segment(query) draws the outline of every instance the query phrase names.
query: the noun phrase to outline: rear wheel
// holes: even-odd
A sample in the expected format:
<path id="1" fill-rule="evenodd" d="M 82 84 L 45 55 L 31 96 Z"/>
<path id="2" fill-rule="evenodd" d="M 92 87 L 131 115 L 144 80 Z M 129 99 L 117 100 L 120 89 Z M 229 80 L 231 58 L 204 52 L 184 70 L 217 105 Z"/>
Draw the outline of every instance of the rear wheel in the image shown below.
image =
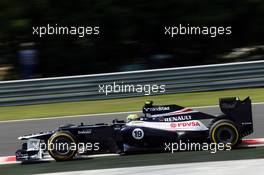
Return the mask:
<path id="1" fill-rule="evenodd" d="M 48 141 L 48 150 L 50 155 L 57 161 L 63 161 L 70 160 L 74 157 L 77 152 L 77 148 L 76 141 L 73 135 L 67 132 L 57 132 L 51 136 Z"/>
<path id="2" fill-rule="evenodd" d="M 213 124 L 210 129 L 210 133 L 211 141 L 214 143 L 218 143 L 216 144 L 222 143 L 226 145 L 229 144 L 229 146 L 233 147 L 237 145 L 240 139 L 239 133 L 237 128 L 234 123 L 230 120 L 226 119 L 223 119 L 219 120 L 214 123 Z"/>

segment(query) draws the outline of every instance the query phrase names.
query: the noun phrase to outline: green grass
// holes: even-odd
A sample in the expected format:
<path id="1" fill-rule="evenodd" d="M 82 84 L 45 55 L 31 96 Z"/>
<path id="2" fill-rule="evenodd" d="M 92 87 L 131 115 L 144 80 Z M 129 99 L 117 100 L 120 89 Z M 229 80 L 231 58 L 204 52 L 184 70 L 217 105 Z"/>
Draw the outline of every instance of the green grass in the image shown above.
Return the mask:
<path id="1" fill-rule="evenodd" d="M 96 113 L 117 112 L 126 111 L 136 111 L 141 110 L 143 105 L 145 101 L 151 99 L 157 104 L 177 104 L 185 106 L 195 106 L 214 105 L 218 105 L 218 98 L 223 97 L 239 96 L 242 99 L 248 96 L 250 96 L 253 102 L 264 102 L 264 88 L 252 88 L 250 89 L 241 89 L 231 90 L 217 91 L 207 92 L 185 93 L 166 95 L 153 96 L 149 96 L 130 98 L 107 100 L 90 101 L 70 102 L 57 103 L 36 105 L 16 106 L 8 107 L 0 107 L 0 120 L 9 120 L 22 119 L 33 118 L 52 117 L 68 115 L 91 114 Z"/>

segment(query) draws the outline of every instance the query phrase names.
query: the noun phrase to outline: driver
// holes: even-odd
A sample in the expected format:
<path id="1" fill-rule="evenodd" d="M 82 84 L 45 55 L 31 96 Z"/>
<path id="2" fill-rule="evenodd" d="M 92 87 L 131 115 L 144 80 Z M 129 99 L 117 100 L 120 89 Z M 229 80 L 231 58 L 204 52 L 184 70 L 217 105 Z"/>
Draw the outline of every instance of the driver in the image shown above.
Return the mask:
<path id="1" fill-rule="evenodd" d="M 127 116 L 127 122 L 134 121 L 134 120 L 138 120 L 139 118 L 140 117 L 136 114 L 131 114 Z"/>

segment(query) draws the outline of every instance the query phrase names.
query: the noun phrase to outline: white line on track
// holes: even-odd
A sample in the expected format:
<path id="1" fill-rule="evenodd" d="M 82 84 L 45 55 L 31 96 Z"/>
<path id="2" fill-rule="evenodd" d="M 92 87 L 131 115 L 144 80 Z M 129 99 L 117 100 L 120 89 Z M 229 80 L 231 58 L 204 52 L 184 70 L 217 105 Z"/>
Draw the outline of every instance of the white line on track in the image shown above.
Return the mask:
<path id="1" fill-rule="evenodd" d="M 12 120 L 0 121 L 0 123 L 19 122 L 34 121 L 48 120 L 57 119 L 65 118 L 82 117 L 90 117 L 94 116 L 111 115 L 115 115 L 126 114 L 135 113 L 139 113 L 142 111 L 131 111 L 129 112 L 120 112 L 104 113 L 89 114 L 77 115 L 64 116 L 52 117 L 40 118 L 26 119 Z M 192 108 L 197 109 L 210 108 L 219 107 L 219 105 L 212 105 L 210 106 L 205 106 L 193 107 L 189 107 Z M 259 102 L 255 103 L 252 103 L 252 105 L 255 105 L 264 104 L 264 102 Z"/>
<path id="2" fill-rule="evenodd" d="M 122 114 L 137 113 L 142 111 L 132 111 L 130 112 L 118 112 L 108 113 L 104 113 L 88 114 L 78 115 L 62 116 L 54 117 L 40 118 L 26 119 L 14 120 L 0 121 L 0 123 L 16 122 L 32 121 L 43 120 L 50 120 L 55 119 L 66 118 L 81 117 L 99 116 L 104 115 L 115 115 Z"/>

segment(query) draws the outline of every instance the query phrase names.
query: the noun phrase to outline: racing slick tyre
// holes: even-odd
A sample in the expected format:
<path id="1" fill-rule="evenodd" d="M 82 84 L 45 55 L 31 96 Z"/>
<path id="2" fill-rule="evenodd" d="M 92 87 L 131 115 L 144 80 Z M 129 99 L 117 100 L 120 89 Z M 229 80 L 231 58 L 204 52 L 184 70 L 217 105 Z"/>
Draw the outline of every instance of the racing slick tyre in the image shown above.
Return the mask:
<path id="1" fill-rule="evenodd" d="M 78 150 L 76 148 L 76 143 L 77 143 L 75 138 L 71 133 L 67 132 L 60 131 L 55 133 L 49 138 L 48 143 L 48 151 L 52 158 L 53 158 L 57 161 L 64 161 L 71 160 L 76 154 Z M 72 149 L 73 148 L 75 149 Z"/>
<path id="2" fill-rule="evenodd" d="M 213 123 L 210 129 L 210 134 L 211 142 L 216 143 L 230 144 L 229 146 L 233 147 L 237 145 L 238 144 L 240 140 L 240 136 L 237 128 L 234 123 L 230 120 L 226 119 L 221 119 Z"/>

